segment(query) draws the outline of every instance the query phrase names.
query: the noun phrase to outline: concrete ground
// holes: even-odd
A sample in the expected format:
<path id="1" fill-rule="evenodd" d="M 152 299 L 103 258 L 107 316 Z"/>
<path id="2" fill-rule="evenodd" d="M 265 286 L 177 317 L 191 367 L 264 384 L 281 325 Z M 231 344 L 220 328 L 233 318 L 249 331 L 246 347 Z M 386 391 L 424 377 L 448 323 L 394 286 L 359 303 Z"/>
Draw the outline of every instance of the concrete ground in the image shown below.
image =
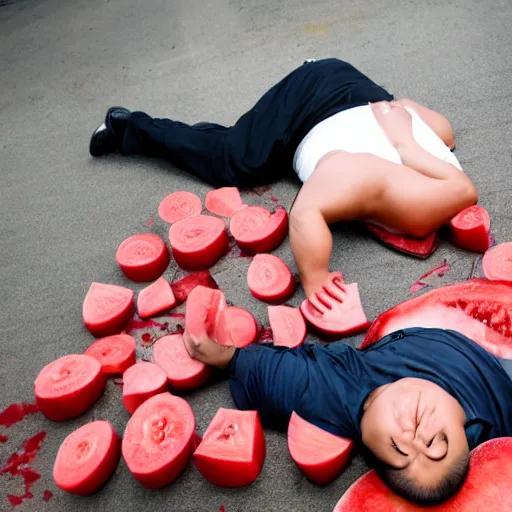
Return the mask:
<path id="1" fill-rule="evenodd" d="M 187 0 L 86 0 L 19 0 L 0 7 L 0 157 L 1 325 L 0 411 L 14 403 L 33 402 L 33 380 L 43 365 L 67 353 L 81 353 L 93 340 L 81 323 L 81 303 L 92 280 L 141 288 L 123 277 L 113 258 L 119 242 L 134 233 L 151 230 L 166 237 L 166 227 L 155 214 L 160 200 L 171 191 L 186 189 L 204 197 L 208 187 L 162 162 L 112 156 L 94 160 L 88 154 L 89 136 L 110 105 L 117 104 L 191 122 L 207 120 L 230 124 L 268 88 L 306 58 L 334 56 L 349 60 L 400 97 L 407 96 L 443 112 L 452 121 L 457 137 L 457 156 L 480 190 L 480 203 L 489 210 L 496 241 L 512 240 L 511 184 L 512 4 L 507 0 L 397 0 L 330 1 L 326 0 Z M 0 510 L 10 510 L 8 495 L 24 496 L 24 480 L 34 479 L 28 495 L 16 509 L 35 511 L 123 511 L 147 508 L 153 511 L 330 511 L 348 486 L 366 469 L 359 457 L 342 476 L 324 488 L 308 483 L 288 456 L 285 434 L 267 431 L 267 459 L 259 480 L 247 488 L 228 490 L 213 487 L 190 465 L 177 482 L 158 492 L 145 489 L 133 479 L 122 460 L 112 479 L 96 496 L 77 498 L 58 490 L 52 480 L 52 464 L 60 443 L 72 431 L 92 419 L 108 419 L 121 434 L 128 418 L 121 402 L 121 388 L 110 382 L 103 398 L 80 419 L 53 424 L 36 413 L 9 427 L 1 426 L 0 465 L 4 467 L 12 453 L 28 453 L 24 465 L 0 475 Z M 365 310 L 369 318 L 410 296 L 409 286 L 425 272 L 446 260 L 452 267 L 445 277 L 430 280 L 432 287 L 467 279 L 477 256 L 458 250 L 445 241 L 428 261 L 417 261 L 387 249 L 360 233 L 341 227 L 336 230 L 332 267 L 343 271 L 348 282 L 358 281 Z M 262 323 L 266 325 L 266 306 L 252 298 L 243 284 L 249 259 L 222 260 L 211 271 L 231 302 L 251 309 Z M 233 406 L 225 381 L 187 395 L 202 434 L 218 408 Z M 297 191 L 297 182 L 281 182 L 261 195 L 247 193 L 243 197 L 252 204 L 272 205 L 272 195 L 289 208 Z M 24 442 L 42 430 L 47 433 L 35 448 L 23 449 Z M 291 251 L 286 243 L 276 252 L 293 267 Z M 291 302 L 298 306 L 304 295 L 298 291 Z M 166 276 L 172 278 L 176 269 L 172 263 Z"/>

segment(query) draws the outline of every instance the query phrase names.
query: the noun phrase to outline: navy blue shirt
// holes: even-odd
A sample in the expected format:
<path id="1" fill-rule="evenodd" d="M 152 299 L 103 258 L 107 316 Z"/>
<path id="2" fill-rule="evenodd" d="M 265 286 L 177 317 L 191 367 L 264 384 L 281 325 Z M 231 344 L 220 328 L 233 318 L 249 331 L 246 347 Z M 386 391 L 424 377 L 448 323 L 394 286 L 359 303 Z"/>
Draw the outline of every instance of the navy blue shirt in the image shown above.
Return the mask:
<path id="1" fill-rule="evenodd" d="M 426 379 L 438 385 L 457 399 L 466 413 L 466 434 L 471 449 L 488 439 L 503 436 L 512 436 L 512 382 L 497 358 L 463 335 L 454 331 L 440 329 L 410 328 L 389 335 L 362 352 L 340 342 L 325 347 L 317 344 L 306 344 L 296 349 L 259 345 L 250 346 L 237 351 L 229 367 L 230 389 L 236 405 L 239 409 L 258 411 L 263 425 L 282 429 L 286 428 L 292 412 L 296 411 L 302 418 L 336 435 L 356 440 L 361 438 L 360 424 L 364 404 L 370 393 L 380 386 L 408 377 Z"/>

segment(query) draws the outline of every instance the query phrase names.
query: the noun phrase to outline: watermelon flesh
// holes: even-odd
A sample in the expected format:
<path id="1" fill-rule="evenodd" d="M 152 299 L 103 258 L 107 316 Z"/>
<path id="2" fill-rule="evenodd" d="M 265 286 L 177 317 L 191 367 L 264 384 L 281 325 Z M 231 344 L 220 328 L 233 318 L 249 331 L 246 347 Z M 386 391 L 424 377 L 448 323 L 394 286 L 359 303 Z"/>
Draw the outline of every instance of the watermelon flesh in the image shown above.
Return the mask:
<path id="1" fill-rule="evenodd" d="M 488 280 L 500 280 L 512 282 L 512 242 L 499 244 L 487 251 L 484 255 L 482 262 L 483 271 Z"/>
<path id="2" fill-rule="evenodd" d="M 84 301 L 82 311 L 83 321 L 86 327 L 93 336 L 98 337 L 102 337 L 120 333 L 132 318 L 133 308 L 133 299 L 134 295 L 133 291 L 127 288 L 115 285 L 93 282 L 90 287 Z"/>
<path id="3" fill-rule="evenodd" d="M 155 364 L 149 362 L 141 361 L 127 369 L 123 375 L 123 403 L 127 411 L 131 414 L 143 403 L 153 396 L 163 392 L 167 387 L 167 375 L 160 367 Z"/>
<path id="4" fill-rule="evenodd" d="M 87 348 L 84 354 L 94 357 L 101 364 L 102 372 L 107 375 L 117 374 L 121 374 L 136 362 L 136 344 L 135 340 L 132 336 L 125 334 L 119 334 L 98 339 Z"/>
<path id="5" fill-rule="evenodd" d="M 161 202 L 158 209 L 158 213 L 163 221 L 172 224 L 182 219 L 200 215 L 202 210 L 202 204 L 200 199 L 193 193 L 186 191 L 177 191 L 166 196 Z"/>
<path id="6" fill-rule="evenodd" d="M 460 491 L 452 498 L 442 504 L 426 508 L 411 503 L 394 494 L 379 478 L 373 469 L 355 482 L 345 493 L 334 508 L 333 512 L 421 512 L 426 510 L 434 512 L 448 512 L 507 511 L 512 510 L 512 493 L 510 483 L 512 479 L 512 437 L 506 437 L 489 440 L 475 448 L 471 453 L 469 474 Z"/>
<path id="7" fill-rule="evenodd" d="M 250 345 L 256 338 L 258 331 L 258 325 L 254 317 L 250 312 L 243 308 L 235 307 L 231 306 L 224 309 L 219 316 L 213 332 L 213 339 L 218 343 L 225 346 L 234 346 L 240 348 Z"/>
<path id="8" fill-rule="evenodd" d="M 153 347 L 153 361 L 166 373 L 169 384 L 176 390 L 184 390 L 197 388 L 206 382 L 212 374 L 212 369 L 203 363 L 190 357 L 185 345 L 181 334 L 165 336 L 157 340 Z"/>
<path id="9" fill-rule="evenodd" d="M 204 270 L 200 271 L 194 272 L 170 284 L 172 290 L 177 301 L 181 303 L 186 301 L 191 291 L 197 286 L 202 286 L 214 289 L 218 289 L 218 286 L 208 270 Z"/>
<path id="10" fill-rule="evenodd" d="M 244 411 L 220 408 L 207 429 L 200 444 L 194 452 L 193 459 L 198 470 L 209 482 L 222 487 L 238 487 L 247 485 L 255 481 L 262 469 L 266 453 L 266 442 L 257 411 Z"/>
<path id="11" fill-rule="evenodd" d="M 226 307 L 226 300 L 224 294 L 219 290 L 215 290 L 201 286 L 196 286 L 189 295 L 186 306 L 185 319 L 185 330 L 190 336 L 201 338 L 205 333 L 211 337 L 213 336 L 219 317 Z"/>
<path id="12" fill-rule="evenodd" d="M 171 309 L 176 306 L 177 302 L 174 296 L 174 294 L 168 282 L 164 277 L 160 277 L 159 279 L 139 292 L 137 303 L 137 307 L 138 313 L 141 318 L 148 318 L 156 315 L 164 311 Z"/>
<path id="13" fill-rule="evenodd" d="M 218 189 L 210 191 L 206 194 L 205 201 L 205 206 L 208 211 L 217 215 L 229 218 L 233 216 L 238 211 L 248 206 L 242 202 L 239 191 L 236 187 L 223 187 Z"/>
<path id="14" fill-rule="evenodd" d="M 323 313 L 314 308 L 308 300 L 304 300 L 300 306 L 300 310 L 307 322 L 320 332 L 330 336 L 336 336 L 341 337 L 363 332 L 368 328 L 369 324 L 361 304 L 357 283 L 350 284 L 339 284 L 347 295 L 342 303 L 332 298 L 330 309 Z"/>
<path id="15" fill-rule="evenodd" d="M 183 399 L 166 392 L 151 397 L 138 408 L 127 423 L 122 442 L 122 453 L 129 470 L 137 480 L 147 487 L 152 488 L 161 488 L 172 482 L 182 473 L 189 461 L 193 452 L 195 435 L 195 420 L 193 412 L 187 402 Z"/>
<path id="16" fill-rule="evenodd" d="M 253 259 L 249 267 L 247 275 L 247 284 L 252 295 L 259 300 L 270 302 L 282 302 L 290 298 L 295 293 L 295 282 L 288 266 L 279 257 L 269 254 L 257 254 Z"/>
<path id="17" fill-rule="evenodd" d="M 337 477 L 346 467 L 349 463 L 354 444 L 352 440 L 346 439 L 332 434 L 306 421 L 293 411 L 288 428 L 288 446 L 291 457 L 307 477 L 312 481 L 321 485 L 329 483 Z"/>
<path id="18" fill-rule="evenodd" d="M 374 237 L 386 245 L 398 251 L 423 259 L 428 258 L 436 249 L 438 245 L 438 240 L 437 231 L 432 233 L 426 237 L 422 238 L 416 238 L 391 232 L 384 228 L 371 223 L 362 223 L 370 232 Z"/>
<path id="19" fill-rule="evenodd" d="M 487 211 L 482 206 L 474 205 L 463 210 L 450 221 L 450 227 L 454 244 L 466 250 L 483 253 L 489 248 L 490 242 L 490 218 Z"/>
<path id="20" fill-rule="evenodd" d="M 88 355 L 71 354 L 60 358 L 46 365 L 39 373 L 34 384 L 34 389 L 36 404 L 47 418 L 54 421 L 62 421 L 78 416 L 87 410 L 101 395 L 105 389 L 106 379 L 100 363 L 94 358 Z"/>
<path id="21" fill-rule="evenodd" d="M 288 306 L 268 306 L 268 314 L 270 325 L 273 335 L 274 345 L 295 348 L 303 344 L 307 332 L 305 320 L 299 309 Z"/>
<path id="22" fill-rule="evenodd" d="M 116 253 L 116 260 L 126 277 L 136 282 L 147 282 L 152 281 L 161 276 L 167 267 L 170 261 L 170 254 L 164 242 L 159 236 L 149 233 L 145 233 L 132 236 L 122 242 L 119 247 Z"/>
<path id="23" fill-rule="evenodd" d="M 169 231 L 169 238 L 173 255 L 178 265 L 187 270 L 198 270 L 207 268 L 213 265 L 225 252 L 228 246 L 229 240 L 227 235 L 225 222 L 221 219 L 215 217 L 204 215 L 184 219 L 172 225 Z"/>
<path id="24" fill-rule="evenodd" d="M 404 302 L 379 315 L 373 323 L 360 347 L 362 350 L 392 332 L 409 327 L 432 327 L 456 330 L 471 339 L 498 357 L 512 360 L 512 283 L 501 281 L 490 281 L 483 279 L 474 279 L 470 281 L 435 289 L 421 296 Z"/>
<path id="25" fill-rule="evenodd" d="M 115 470 L 119 462 L 121 441 L 111 424 L 106 421 L 94 421 L 79 428 L 66 437 L 58 451 L 53 470 L 53 477 L 57 486 L 67 492 L 79 495 L 89 495 L 95 492 L 106 483 Z"/>
<path id="26" fill-rule="evenodd" d="M 251 254 L 270 252 L 277 248 L 284 240 L 288 231 L 288 215 L 285 209 L 279 208 L 272 214 L 264 208 L 256 206 L 249 206 L 235 213 L 231 219 L 229 227 L 232 235 L 241 250 Z"/>

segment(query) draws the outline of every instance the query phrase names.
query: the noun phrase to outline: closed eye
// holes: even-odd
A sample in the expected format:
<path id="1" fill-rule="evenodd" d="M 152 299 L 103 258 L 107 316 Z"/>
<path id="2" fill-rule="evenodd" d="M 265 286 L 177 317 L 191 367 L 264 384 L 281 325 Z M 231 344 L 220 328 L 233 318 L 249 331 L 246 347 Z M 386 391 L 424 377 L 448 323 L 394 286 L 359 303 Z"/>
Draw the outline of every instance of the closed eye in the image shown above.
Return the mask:
<path id="1" fill-rule="evenodd" d="M 392 437 L 391 439 L 392 443 L 391 443 L 393 448 L 401 455 L 407 457 L 408 455 L 408 454 L 400 450 L 393 439 Z"/>

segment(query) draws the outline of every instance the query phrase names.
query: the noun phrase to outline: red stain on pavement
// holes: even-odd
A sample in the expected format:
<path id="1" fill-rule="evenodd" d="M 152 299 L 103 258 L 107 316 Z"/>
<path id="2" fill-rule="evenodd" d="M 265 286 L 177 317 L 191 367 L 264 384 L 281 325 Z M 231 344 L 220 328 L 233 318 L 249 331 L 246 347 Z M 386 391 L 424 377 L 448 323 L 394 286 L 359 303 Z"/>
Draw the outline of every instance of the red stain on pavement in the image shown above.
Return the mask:
<path id="1" fill-rule="evenodd" d="M 4 467 L 0 469 L 0 476 L 9 474 L 14 477 L 19 476 L 23 477 L 25 492 L 23 495 L 7 495 L 8 501 L 14 506 L 22 504 L 25 499 L 34 498 L 30 489 L 33 484 L 41 478 L 40 474 L 32 469 L 29 465 L 36 458 L 37 454 L 41 448 L 44 440 L 46 436 L 46 432 L 42 431 L 34 435 L 23 443 L 23 447 L 11 455 Z"/>
<path id="2" fill-rule="evenodd" d="M 113 381 L 114 385 L 123 387 L 124 383 L 122 377 L 116 377 L 118 378 L 114 378 Z"/>
<path id="3" fill-rule="evenodd" d="M 222 504 L 219 508 L 219 512 L 225 512 L 225 508 Z"/>
<path id="4" fill-rule="evenodd" d="M 0 444 L 2 444 L 6 442 L 7 442 L 8 438 L 7 436 L 0 434 Z"/>
<path id="5" fill-rule="evenodd" d="M 45 490 L 43 493 L 43 500 L 44 502 L 48 502 L 53 496 L 53 493 L 49 490 Z"/>
<path id="6" fill-rule="evenodd" d="M 153 219 L 151 216 L 147 221 L 147 226 L 150 227 L 153 225 Z"/>
<path id="7" fill-rule="evenodd" d="M 449 265 L 444 259 L 444 263 L 432 269 L 423 275 L 416 281 L 411 285 L 409 290 L 411 294 L 417 293 L 420 290 L 431 285 L 427 282 L 425 280 L 433 276 L 442 277 L 451 269 L 451 265 Z"/>
<path id="8" fill-rule="evenodd" d="M 36 404 L 24 403 L 15 403 L 0 412 L 0 426 L 9 427 L 23 420 L 27 415 L 32 414 L 38 413 L 39 409 Z"/>
<path id="9" fill-rule="evenodd" d="M 269 328 L 263 328 L 259 331 L 256 343 L 260 344 L 273 343 L 273 341 L 274 343 L 272 330 Z"/>

